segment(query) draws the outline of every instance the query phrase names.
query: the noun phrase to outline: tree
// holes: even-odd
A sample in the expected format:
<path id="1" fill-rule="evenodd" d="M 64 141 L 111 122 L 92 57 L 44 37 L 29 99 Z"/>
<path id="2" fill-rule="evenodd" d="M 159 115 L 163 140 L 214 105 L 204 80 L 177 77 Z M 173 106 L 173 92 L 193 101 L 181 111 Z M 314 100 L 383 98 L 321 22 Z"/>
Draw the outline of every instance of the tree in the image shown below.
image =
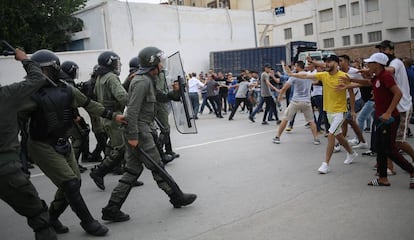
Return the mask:
<path id="1" fill-rule="evenodd" d="M 82 30 L 83 24 L 82 20 L 71 16 L 72 13 L 83 8 L 88 0 L 44 0 L 40 1 L 26 0 L 2 0 L 0 3 L 0 38 L 8 41 L 11 45 L 23 47 L 26 52 L 31 53 L 39 49 L 49 49 L 53 51 L 62 51 L 66 50 L 71 38 L 72 33 Z"/>

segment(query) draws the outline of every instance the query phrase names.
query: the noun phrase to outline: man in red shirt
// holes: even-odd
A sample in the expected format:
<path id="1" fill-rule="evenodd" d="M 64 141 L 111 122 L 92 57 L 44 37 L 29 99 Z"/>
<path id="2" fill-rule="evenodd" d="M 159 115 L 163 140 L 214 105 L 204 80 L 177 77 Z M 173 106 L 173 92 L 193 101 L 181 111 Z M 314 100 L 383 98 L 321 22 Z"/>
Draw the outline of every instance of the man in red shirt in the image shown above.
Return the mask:
<path id="1" fill-rule="evenodd" d="M 399 152 L 395 144 L 396 135 L 400 118 L 399 112 L 396 107 L 401 99 L 402 94 L 393 77 L 389 72 L 385 71 L 385 67 L 388 61 L 388 57 L 382 53 L 375 53 L 369 58 L 364 61 L 368 64 L 369 72 L 373 76 L 370 81 L 365 80 L 351 79 L 352 84 L 347 86 L 354 87 L 364 85 L 372 85 L 374 94 L 375 108 L 375 120 L 377 129 L 376 142 L 376 146 L 378 150 L 377 158 L 379 178 L 369 182 L 368 185 L 373 186 L 390 186 L 387 176 L 387 156 L 399 166 L 410 174 L 410 182 L 409 187 L 414 190 L 414 167 Z"/>

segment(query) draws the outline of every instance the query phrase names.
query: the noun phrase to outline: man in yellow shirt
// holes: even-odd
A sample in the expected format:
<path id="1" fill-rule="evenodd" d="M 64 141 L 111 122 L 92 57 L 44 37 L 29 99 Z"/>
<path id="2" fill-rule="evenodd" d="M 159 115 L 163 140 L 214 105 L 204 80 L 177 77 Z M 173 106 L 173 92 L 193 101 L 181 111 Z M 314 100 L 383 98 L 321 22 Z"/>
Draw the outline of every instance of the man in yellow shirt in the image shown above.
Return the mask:
<path id="1" fill-rule="evenodd" d="M 338 90 L 337 86 L 340 82 L 340 76 L 346 76 L 346 73 L 339 70 L 338 71 L 339 59 L 336 55 L 332 55 L 326 59 L 326 65 L 325 72 L 318 72 L 313 74 L 305 73 L 292 73 L 289 68 L 285 68 L 285 69 L 289 76 L 293 76 L 302 79 L 312 79 L 315 83 L 322 82 L 323 86 L 323 108 L 327 113 L 329 123 L 330 121 L 330 126 L 328 136 L 328 144 L 326 150 L 326 159 L 318 169 L 319 173 L 324 174 L 328 173 L 330 170 L 329 164 L 333 151 L 336 138 L 339 142 L 347 151 L 347 156 L 343 164 L 351 164 L 358 155 L 357 153 L 353 151 L 342 133 L 342 124 L 344 120 L 344 116 L 347 111 L 347 107 L 346 90 Z M 348 90 L 350 98 L 351 115 L 355 120 L 356 114 L 354 109 L 355 103 L 355 96 L 353 90 Z"/>

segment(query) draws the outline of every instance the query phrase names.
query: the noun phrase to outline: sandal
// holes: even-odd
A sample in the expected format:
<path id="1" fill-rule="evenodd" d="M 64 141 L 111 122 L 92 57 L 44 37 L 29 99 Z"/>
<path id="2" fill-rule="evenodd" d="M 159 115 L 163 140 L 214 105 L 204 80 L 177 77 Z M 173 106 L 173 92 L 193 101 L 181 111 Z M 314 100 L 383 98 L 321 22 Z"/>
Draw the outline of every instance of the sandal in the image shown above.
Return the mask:
<path id="1" fill-rule="evenodd" d="M 410 177 L 410 180 L 409 185 L 410 189 L 414 189 L 414 177 Z"/>
<path id="2" fill-rule="evenodd" d="M 383 183 L 378 181 L 378 179 L 374 179 L 372 180 L 367 184 L 370 186 L 391 186 L 391 184 L 389 183 Z M 410 188 L 411 186 L 412 185 L 414 189 L 414 177 L 413 179 L 413 183 L 411 184 L 410 182 Z"/>

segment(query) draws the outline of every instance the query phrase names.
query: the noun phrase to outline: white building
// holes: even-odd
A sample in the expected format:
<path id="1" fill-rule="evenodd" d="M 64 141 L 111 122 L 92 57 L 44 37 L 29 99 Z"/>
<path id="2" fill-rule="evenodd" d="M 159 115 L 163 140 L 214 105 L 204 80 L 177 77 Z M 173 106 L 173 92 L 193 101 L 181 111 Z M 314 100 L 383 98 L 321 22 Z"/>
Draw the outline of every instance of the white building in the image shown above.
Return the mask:
<path id="1" fill-rule="evenodd" d="M 214 9 L 152 4 L 137 3 L 109 0 L 107 1 L 91 1 L 86 8 L 74 14 L 84 21 L 84 31 L 74 34 L 72 46 L 74 50 L 89 50 L 110 49 L 119 54 L 123 63 L 122 75 L 126 75 L 128 71 L 127 64 L 132 57 L 137 56 L 139 50 L 147 46 L 155 46 L 163 50 L 168 55 L 180 50 L 183 57 L 185 70 L 189 72 L 196 71 L 196 72 L 209 70 L 209 52 L 214 51 L 233 49 L 250 48 L 255 47 L 253 20 L 251 11 L 234 11 L 226 9 Z M 258 12 L 256 16 L 256 22 L 262 24 L 269 24 L 273 22 L 272 12 Z"/>

